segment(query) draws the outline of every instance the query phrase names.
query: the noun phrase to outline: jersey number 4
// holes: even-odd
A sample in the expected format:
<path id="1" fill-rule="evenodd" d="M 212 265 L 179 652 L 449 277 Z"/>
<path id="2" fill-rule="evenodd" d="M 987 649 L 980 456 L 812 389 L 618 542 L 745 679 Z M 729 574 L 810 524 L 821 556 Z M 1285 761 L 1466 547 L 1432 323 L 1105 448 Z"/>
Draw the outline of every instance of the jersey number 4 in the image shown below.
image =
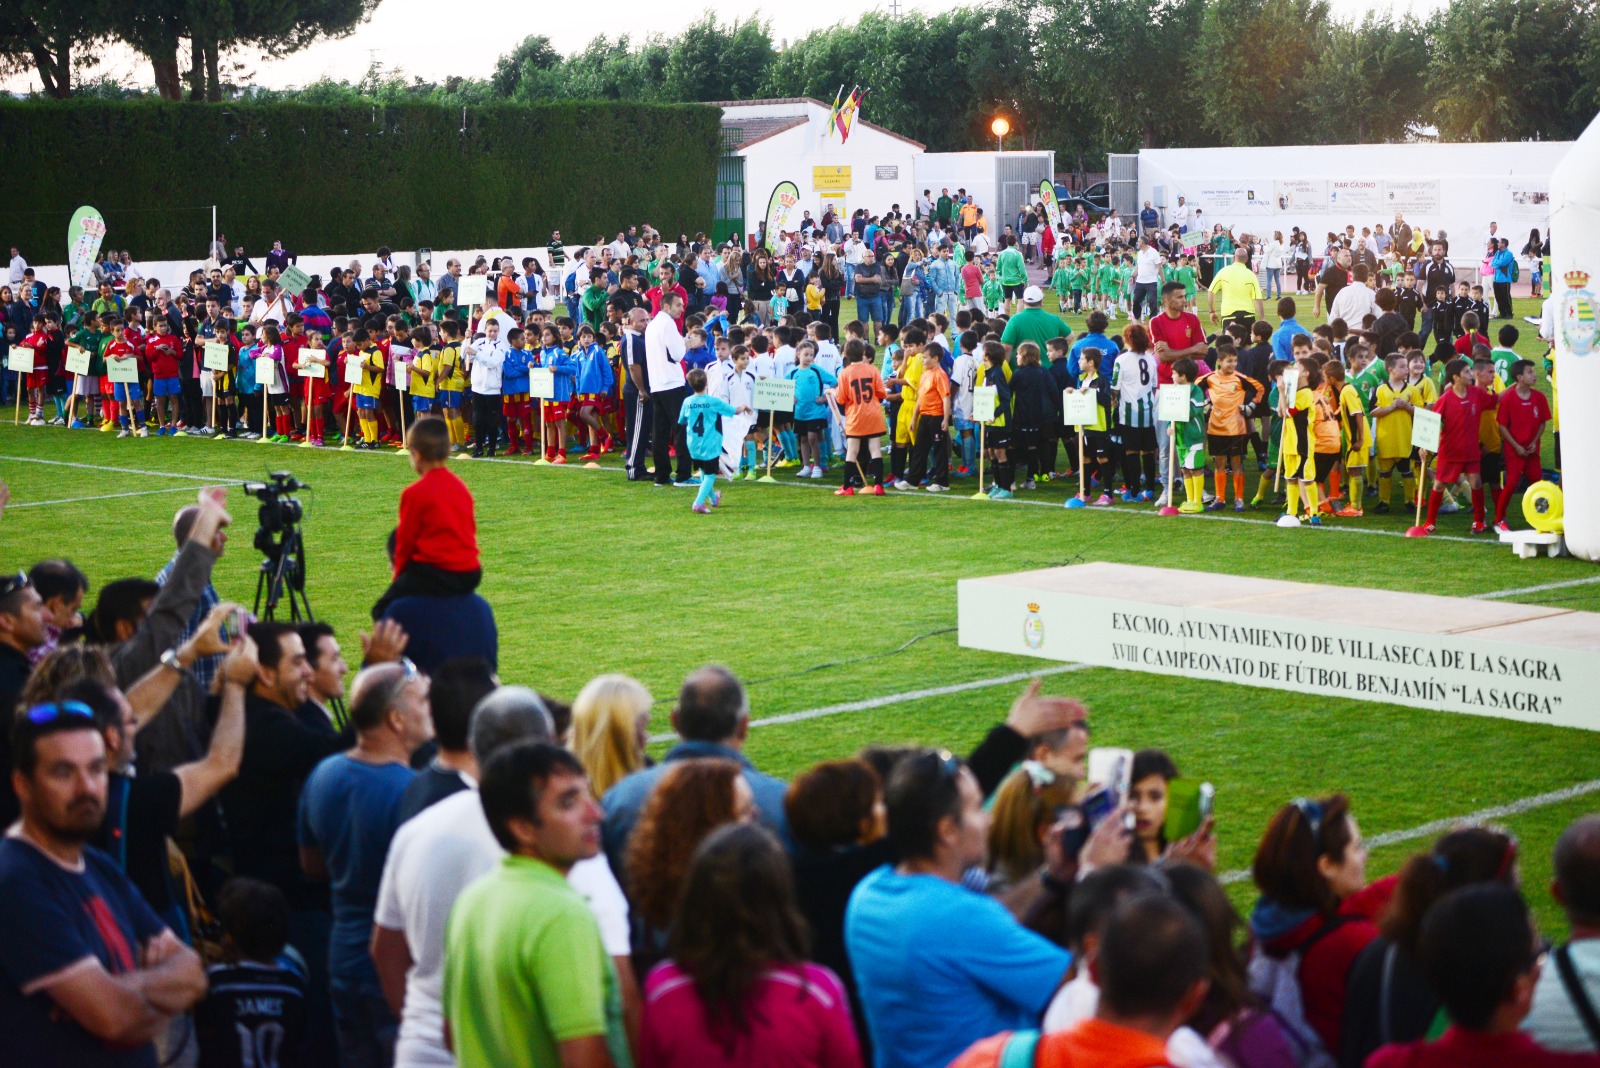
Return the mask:
<path id="1" fill-rule="evenodd" d="M 705 418 L 704 413 L 697 413 L 693 426 L 693 431 L 697 436 L 701 436 L 705 434 Z"/>

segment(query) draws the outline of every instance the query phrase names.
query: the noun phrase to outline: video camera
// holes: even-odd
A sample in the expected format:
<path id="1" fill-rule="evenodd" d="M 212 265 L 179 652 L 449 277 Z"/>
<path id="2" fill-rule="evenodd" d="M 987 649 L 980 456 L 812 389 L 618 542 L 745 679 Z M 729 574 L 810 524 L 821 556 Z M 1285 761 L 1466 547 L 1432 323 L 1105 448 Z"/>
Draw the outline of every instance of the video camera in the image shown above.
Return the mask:
<path id="1" fill-rule="evenodd" d="M 258 528 L 254 542 L 256 549 L 265 555 L 272 556 L 278 551 L 281 535 L 303 519 L 303 508 L 299 500 L 289 495 L 297 491 L 311 488 L 286 472 L 271 472 L 266 482 L 245 483 L 243 487 L 246 494 L 257 498 L 262 502 L 258 511 Z"/>

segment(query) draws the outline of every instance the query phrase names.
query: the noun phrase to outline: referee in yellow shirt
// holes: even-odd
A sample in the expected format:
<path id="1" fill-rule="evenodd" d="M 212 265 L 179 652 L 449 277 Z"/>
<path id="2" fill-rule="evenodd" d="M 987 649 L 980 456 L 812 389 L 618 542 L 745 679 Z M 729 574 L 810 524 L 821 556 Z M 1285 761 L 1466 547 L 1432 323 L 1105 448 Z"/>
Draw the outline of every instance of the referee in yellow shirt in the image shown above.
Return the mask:
<path id="1" fill-rule="evenodd" d="M 1216 273 L 1208 289 L 1210 321 L 1218 325 L 1224 320 L 1237 320 L 1247 327 L 1259 318 L 1264 318 L 1263 295 L 1257 277 L 1248 265 L 1249 254 L 1245 249 L 1235 251 L 1234 262 Z M 1219 317 L 1218 304 L 1219 293 L 1221 298 L 1221 309 Z"/>

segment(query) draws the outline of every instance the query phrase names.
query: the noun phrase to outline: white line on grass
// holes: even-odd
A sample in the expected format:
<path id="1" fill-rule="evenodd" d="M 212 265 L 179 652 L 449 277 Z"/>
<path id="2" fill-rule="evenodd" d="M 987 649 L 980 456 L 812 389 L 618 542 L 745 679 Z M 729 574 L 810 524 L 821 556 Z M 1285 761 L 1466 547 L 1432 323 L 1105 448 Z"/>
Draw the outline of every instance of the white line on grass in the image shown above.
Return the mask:
<path id="1" fill-rule="evenodd" d="M 1366 839 L 1368 849 L 1403 843 L 1432 836 L 1462 825 L 1474 825 L 1513 816 L 1600 792 L 1600 778 L 1483 809 L 1463 815 L 1434 820 L 1416 827 L 1388 832 Z M 1250 870 L 1237 870 L 1224 873 L 1219 878 L 1222 883 L 1229 884 L 1241 882 L 1251 877 Z"/>
<path id="2" fill-rule="evenodd" d="M 1094 665 L 1070 663 L 1045 668 L 936 687 L 927 688 L 756 719 L 750 722 L 751 728 L 802 722 L 824 717 L 869 710 L 919 700 L 1005 685 L 1082 670 Z M 657 743 L 675 740 L 678 735 L 669 733 L 650 736 L 648 742 Z"/>
<path id="3" fill-rule="evenodd" d="M 242 480 L 233 476 L 205 476 L 98 465 L 30 457 L 10 456 L 0 456 L 0 461 L 25 462 L 112 473 L 186 479 L 208 483 L 237 482 Z"/>
<path id="4" fill-rule="evenodd" d="M 1591 577 L 1491 592 L 1472 595 L 1472 599 L 1499 599 L 1600 583 L 1600 575 Z"/>
<path id="5" fill-rule="evenodd" d="M 37 507 L 131 497 L 179 492 L 195 493 L 193 486 L 182 486 L 155 490 L 137 491 L 42 501 L 28 501 L 9 505 L 10 510 Z"/>

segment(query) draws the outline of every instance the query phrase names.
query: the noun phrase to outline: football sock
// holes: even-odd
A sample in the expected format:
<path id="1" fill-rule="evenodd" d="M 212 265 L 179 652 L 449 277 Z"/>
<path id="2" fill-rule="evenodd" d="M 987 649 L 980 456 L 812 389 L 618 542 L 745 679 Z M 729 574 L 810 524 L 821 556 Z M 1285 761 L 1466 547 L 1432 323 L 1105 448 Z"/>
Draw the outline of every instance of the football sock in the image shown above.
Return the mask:
<path id="1" fill-rule="evenodd" d="M 1471 497 L 1473 513 L 1475 523 L 1481 525 L 1484 521 L 1485 492 L 1484 487 L 1480 486 L 1471 489 Z"/>
<path id="2" fill-rule="evenodd" d="M 1416 477 L 1409 475 L 1402 475 L 1402 487 L 1405 499 L 1408 505 L 1415 506 L 1419 489 Z"/>
<path id="3" fill-rule="evenodd" d="M 1145 453 L 1140 457 L 1143 470 L 1144 482 L 1147 489 L 1153 493 L 1160 493 L 1157 481 L 1157 464 L 1158 458 L 1155 453 Z"/>
<path id="4" fill-rule="evenodd" d="M 1361 474 L 1350 474 L 1348 505 L 1357 509 L 1361 508 L 1364 497 L 1365 483 L 1365 476 Z"/>
<path id="5" fill-rule="evenodd" d="M 1232 477 L 1234 496 L 1236 500 L 1243 501 L 1245 494 L 1245 476 L 1242 470 L 1233 472 Z M 1219 490 L 1217 495 L 1219 499 L 1223 499 L 1224 494 Z"/>
<path id="6" fill-rule="evenodd" d="M 1515 490 L 1514 486 L 1509 481 L 1502 487 L 1496 501 L 1495 523 L 1498 524 L 1504 520 L 1510 500 Z"/>
<path id="7" fill-rule="evenodd" d="M 715 478 L 713 474 L 706 473 L 701 475 L 701 484 L 694 503 L 696 507 L 707 505 L 713 493 Z"/>
<path id="8" fill-rule="evenodd" d="M 1138 455 L 1131 453 L 1124 453 L 1122 460 L 1122 472 L 1126 492 L 1133 494 L 1139 492 L 1139 468 Z M 1109 484 L 1106 485 L 1109 491 Z"/>
<path id="9" fill-rule="evenodd" d="M 1220 500 L 1225 500 L 1227 495 L 1227 475 L 1225 471 L 1221 470 L 1214 471 L 1214 492 L 1216 497 Z"/>
<path id="10" fill-rule="evenodd" d="M 1339 471 L 1336 469 L 1330 472 L 1328 479 L 1328 496 L 1330 500 L 1340 496 L 1341 482 L 1341 476 Z"/>
<path id="11" fill-rule="evenodd" d="M 883 485 L 884 479 L 884 470 L 882 456 L 869 460 L 867 469 L 873 479 L 873 485 L 878 486 Z"/>
<path id="12" fill-rule="evenodd" d="M 1426 524 L 1431 526 L 1436 523 L 1438 513 L 1443 497 L 1443 492 L 1439 489 L 1435 489 L 1430 492 L 1428 500 Z"/>
<path id="13" fill-rule="evenodd" d="M 1290 481 L 1287 485 L 1287 499 L 1286 514 L 1292 516 L 1298 516 L 1301 492 L 1300 482 Z"/>
<path id="14" fill-rule="evenodd" d="M 1316 516 L 1319 505 L 1319 485 L 1314 482 L 1307 482 L 1302 488 L 1308 516 Z"/>
<path id="15" fill-rule="evenodd" d="M 510 451 L 515 452 L 520 451 L 521 445 L 521 428 L 513 412 L 507 420 L 509 435 Z"/>

